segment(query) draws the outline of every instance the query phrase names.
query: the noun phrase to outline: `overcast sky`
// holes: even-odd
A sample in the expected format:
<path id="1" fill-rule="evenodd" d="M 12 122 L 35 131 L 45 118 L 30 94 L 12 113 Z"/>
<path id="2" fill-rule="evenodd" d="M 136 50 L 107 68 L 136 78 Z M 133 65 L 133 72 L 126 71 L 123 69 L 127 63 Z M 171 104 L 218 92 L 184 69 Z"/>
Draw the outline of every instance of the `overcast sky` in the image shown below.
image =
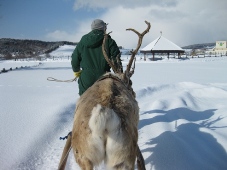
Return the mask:
<path id="1" fill-rule="evenodd" d="M 142 46 L 143 47 L 158 37 L 161 30 L 163 36 L 180 46 L 184 46 L 193 44 L 214 42 L 218 40 L 223 40 L 227 41 L 227 0 L 0 0 L 0 38 L 33 39 L 48 41 L 67 41 L 78 42 L 82 36 L 90 31 L 91 21 L 97 18 L 102 19 L 109 24 L 107 32 L 112 31 L 111 35 L 118 45 L 127 48 L 132 48 L 136 46 L 137 42 L 137 35 L 125 29 L 129 28 L 134 28 L 140 32 L 146 29 L 145 19 L 151 23 L 150 32 L 145 36 Z"/>

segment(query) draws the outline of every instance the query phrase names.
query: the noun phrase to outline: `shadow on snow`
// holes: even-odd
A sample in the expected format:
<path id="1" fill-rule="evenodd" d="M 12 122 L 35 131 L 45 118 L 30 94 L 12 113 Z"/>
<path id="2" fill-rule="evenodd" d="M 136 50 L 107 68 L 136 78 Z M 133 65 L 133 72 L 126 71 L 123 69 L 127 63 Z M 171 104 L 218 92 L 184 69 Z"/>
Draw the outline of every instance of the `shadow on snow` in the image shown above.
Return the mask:
<path id="1" fill-rule="evenodd" d="M 212 121 L 208 119 L 214 115 L 215 109 L 208 110 L 199 112 L 190 110 L 186 108 L 178 108 L 171 110 L 167 111 L 159 110 L 155 110 L 146 112 L 143 114 L 161 113 L 162 115 L 155 116 L 154 118 L 143 120 L 140 121 L 139 126 L 140 129 L 147 125 L 154 123 L 161 122 L 169 122 L 176 121 L 179 119 L 184 119 L 190 121 L 198 121 L 203 120 L 201 124 L 192 123 L 188 123 L 182 124 L 176 128 L 176 132 L 167 131 L 152 139 L 145 144 L 149 147 L 141 151 L 144 152 L 153 153 L 145 160 L 146 164 L 151 164 L 152 168 L 160 170 L 199 170 L 203 169 L 210 170 L 222 170 L 227 169 L 227 154 L 225 150 L 211 134 L 200 131 L 200 128 L 207 128 L 211 130 L 215 130 L 217 128 L 226 128 L 227 126 L 219 127 L 212 126 L 215 122 L 219 121 L 224 118 L 218 118 Z"/>
<path id="2" fill-rule="evenodd" d="M 216 111 L 217 110 L 213 109 L 202 111 L 195 111 L 185 108 L 175 108 L 177 109 L 167 110 L 169 111 L 157 110 L 153 110 L 145 112 L 141 115 L 146 114 L 151 114 L 155 113 L 162 114 L 151 118 L 140 120 L 139 125 L 139 129 L 140 129 L 147 125 L 160 122 L 169 122 L 176 121 L 180 119 L 183 119 L 189 121 L 198 121 L 207 119 L 214 115 L 214 111 Z"/>
<path id="3" fill-rule="evenodd" d="M 49 126 L 45 128 L 46 132 L 43 132 L 43 135 L 37 135 L 42 137 L 37 139 L 35 143 L 31 144 L 26 155 L 22 155 L 23 159 L 20 163 L 14 163 L 16 164 L 12 167 L 14 168 L 31 169 L 37 169 L 37 165 L 42 165 L 43 161 L 47 155 L 45 155 L 47 151 L 55 150 L 57 151 L 58 149 L 62 150 L 60 151 L 61 153 L 63 149 L 59 144 L 59 148 L 55 148 L 54 149 L 54 144 L 53 142 L 57 140 L 61 137 L 63 137 L 67 135 L 71 130 L 72 129 L 68 129 L 68 128 L 70 124 L 70 128 L 72 128 L 74 114 L 75 108 L 75 104 L 72 104 L 62 109 L 64 110 L 56 114 L 57 119 L 50 120 L 50 122 Z M 65 142 L 66 141 L 62 141 L 62 143 L 58 142 L 64 146 Z M 60 155 L 58 158 L 57 156 L 57 161 L 61 160 L 60 159 Z M 52 153 L 56 155 L 57 152 Z"/>

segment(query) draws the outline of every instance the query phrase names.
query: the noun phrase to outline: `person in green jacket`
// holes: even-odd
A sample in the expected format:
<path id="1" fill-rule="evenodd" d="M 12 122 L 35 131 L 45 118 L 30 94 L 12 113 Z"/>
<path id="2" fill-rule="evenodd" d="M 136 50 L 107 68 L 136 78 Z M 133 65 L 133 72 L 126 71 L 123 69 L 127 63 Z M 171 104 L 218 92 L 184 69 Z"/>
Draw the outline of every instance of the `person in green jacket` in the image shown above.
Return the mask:
<path id="1" fill-rule="evenodd" d="M 92 22 L 91 27 L 91 31 L 87 34 L 83 36 L 77 45 L 72 55 L 72 58 L 71 63 L 73 71 L 76 77 L 79 77 L 78 83 L 79 85 L 79 95 L 81 95 L 99 79 L 104 73 L 109 72 L 110 72 L 110 67 L 105 59 L 103 54 L 102 51 L 102 45 L 104 36 L 106 29 L 107 24 L 103 21 L 99 19 L 96 19 Z M 106 51 L 108 56 L 112 58 L 109 59 L 113 60 L 117 68 L 122 70 L 122 63 L 117 61 L 117 57 L 118 55 L 120 61 L 120 51 L 115 41 L 108 35 L 108 37 L 105 45 Z"/>

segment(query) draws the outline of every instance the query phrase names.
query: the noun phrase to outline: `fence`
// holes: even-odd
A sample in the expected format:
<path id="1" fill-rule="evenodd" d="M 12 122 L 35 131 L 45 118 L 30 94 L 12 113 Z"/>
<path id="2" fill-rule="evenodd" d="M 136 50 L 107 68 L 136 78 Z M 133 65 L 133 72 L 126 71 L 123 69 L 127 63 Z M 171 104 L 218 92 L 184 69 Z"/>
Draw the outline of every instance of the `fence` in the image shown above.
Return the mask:
<path id="1" fill-rule="evenodd" d="M 29 66 L 25 66 L 15 67 L 16 68 L 11 67 L 8 69 L 4 68 L 0 71 L 0 75 L 2 73 L 6 73 L 10 71 L 21 69 L 29 68 L 32 67 L 36 67 L 42 65 L 42 63 L 38 63 L 38 65 Z"/>

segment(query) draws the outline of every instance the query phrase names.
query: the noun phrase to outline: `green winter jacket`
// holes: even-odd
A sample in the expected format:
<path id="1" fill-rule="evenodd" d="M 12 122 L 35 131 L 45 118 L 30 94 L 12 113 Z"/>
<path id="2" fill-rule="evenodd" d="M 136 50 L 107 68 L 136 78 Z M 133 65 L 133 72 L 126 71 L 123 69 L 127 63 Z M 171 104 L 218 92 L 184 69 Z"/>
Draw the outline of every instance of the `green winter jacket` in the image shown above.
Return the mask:
<path id="1" fill-rule="evenodd" d="M 110 72 L 110 67 L 106 61 L 103 55 L 102 50 L 102 44 L 104 36 L 104 32 L 100 30 L 92 30 L 92 31 L 82 37 L 80 41 L 77 45 L 72 55 L 71 65 L 74 72 L 78 72 L 81 68 L 83 70 L 82 71 L 78 81 L 79 87 L 79 95 L 82 95 L 89 87 L 93 85 L 96 80 L 102 75 L 107 72 Z M 106 42 L 106 47 L 108 56 L 112 58 L 116 64 L 116 57 L 120 52 L 118 47 L 115 41 L 109 36 Z M 122 67 L 122 65 L 120 62 L 120 67 L 118 64 L 117 68 Z"/>

